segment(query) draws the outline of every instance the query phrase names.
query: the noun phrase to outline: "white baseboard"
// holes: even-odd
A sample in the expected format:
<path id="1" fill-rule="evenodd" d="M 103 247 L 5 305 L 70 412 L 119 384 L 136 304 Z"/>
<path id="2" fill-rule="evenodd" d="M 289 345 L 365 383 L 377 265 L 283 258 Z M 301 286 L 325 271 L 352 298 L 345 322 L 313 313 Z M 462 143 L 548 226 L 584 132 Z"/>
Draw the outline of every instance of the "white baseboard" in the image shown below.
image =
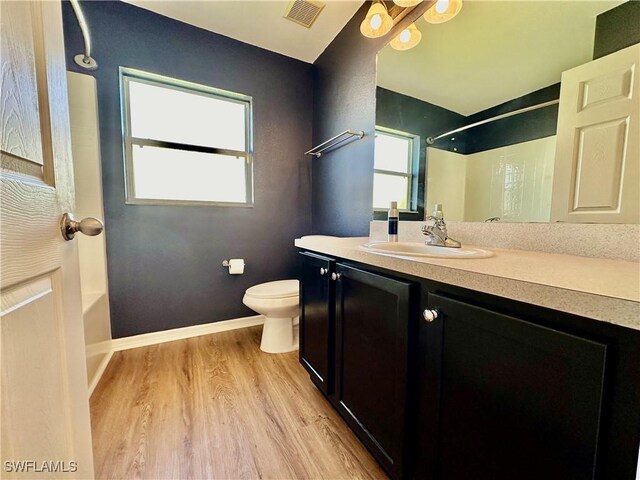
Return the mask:
<path id="1" fill-rule="evenodd" d="M 188 338 L 220 332 L 260 325 L 264 324 L 264 318 L 261 314 L 256 316 L 234 319 L 168 330 L 115 339 L 111 341 L 111 351 L 118 351 L 163 343 Z"/>
<path id="2" fill-rule="evenodd" d="M 89 398 L 92 395 L 96 387 L 108 365 L 111 359 L 113 354 L 113 350 L 109 350 L 106 354 L 102 361 L 100 363 L 89 384 Z"/>

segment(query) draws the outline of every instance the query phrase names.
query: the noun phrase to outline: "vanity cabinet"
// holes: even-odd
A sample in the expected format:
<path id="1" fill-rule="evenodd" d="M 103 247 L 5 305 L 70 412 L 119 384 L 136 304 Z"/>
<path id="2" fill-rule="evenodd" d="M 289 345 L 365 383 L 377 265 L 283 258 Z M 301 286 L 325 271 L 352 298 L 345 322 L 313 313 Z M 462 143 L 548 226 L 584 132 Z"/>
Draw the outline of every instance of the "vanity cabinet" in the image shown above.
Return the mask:
<path id="1" fill-rule="evenodd" d="M 363 270 L 314 253 L 301 252 L 300 362 L 309 373 L 311 379 L 328 398 L 359 438 L 393 478 L 405 478 L 408 426 L 409 403 L 416 397 L 408 393 L 413 383 L 408 380 L 410 346 L 416 339 L 417 321 L 410 322 L 411 312 L 417 314 L 417 298 L 414 294 L 416 284 Z"/>
<path id="2" fill-rule="evenodd" d="M 433 422 L 422 431 L 419 444 L 424 454 L 417 473 L 418 478 L 491 480 L 592 479 L 595 475 L 606 379 L 607 345 L 596 341 L 580 337 L 436 294 L 427 294 L 427 307 L 437 313 L 437 318 L 421 327 L 422 372 L 431 382 L 422 389 L 423 414 Z"/>
<path id="3" fill-rule="evenodd" d="M 410 344 L 414 338 L 411 318 L 414 283 L 395 279 L 369 272 L 348 265 L 336 264 L 336 390 L 332 401 L 343 417 L 388 473 L 394 478 L 404 477 L 409 407 L 408 402 L 414 397 L 410 394 L 409 367 Z"/>
<path id="4" fill-rule="evenodd" d="M 300 341 L 299 356 L 300 362 L 309 373 L 311 379 L 321 391 L 328 395 L 333 394 L 334 382 L 334 361 L 335 341 L 334 302 L 335 282 L 330 279 L 335 272 L 335 261 L 327 257 L 307 252 L 301 252 L 300 309 L 299 335 Z"/>
<path id="5" fill-rule="evenodd" d="M 364 264 L 302 252 L 301 361 L 316 384 L 390 476 L 394 479 L 460 480 L 502 480 L 635 479 L 640 445 L 640 332 L 602 322 L 407 275 Z M 327 268 L 327 274 L 319 275 L 319 267 Z"/>

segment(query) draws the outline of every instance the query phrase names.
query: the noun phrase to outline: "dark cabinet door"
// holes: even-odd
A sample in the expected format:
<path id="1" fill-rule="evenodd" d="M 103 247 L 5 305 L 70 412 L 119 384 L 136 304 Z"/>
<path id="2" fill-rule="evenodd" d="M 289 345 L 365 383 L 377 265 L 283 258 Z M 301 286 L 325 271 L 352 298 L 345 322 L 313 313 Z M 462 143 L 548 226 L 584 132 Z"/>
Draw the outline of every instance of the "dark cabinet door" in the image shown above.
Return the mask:
<path id="1" fill-rule="evenodd" d="M 394 478 L 403 477 L 404 451 L 406 430 L 407 398 L 410 299 L 412 284 L 361 270 L 338 263 L 336 267 L 337 276 L 336 299 L 336 392 L 332 400 L 347 422 L 385 469 Z"/>
<path id="2" fill-rule="evenodd" d="M 300 316 L 300 345 L 299 356 L 300 362 L 309 373 L 312 380 L 327 396 L 333 392 L 335 330 L 334 325 L 334 283 L 331 279 L 331 275 L 334 271 L 335 262 L 330 258 L 305 252 L 301 252 Z"/>
<path id="3" fill-rule="evenodd" d="M 433 336 L 420 344 L 431 345 L 431 352 L 420 352 L 437 375 L 424 375 L 440 385 L 437 427 L 432 423 L 421 423 L 425 429 L 438 428 L 434 444 L 424 444 L 426 457 L 433 461 L 433 447 L 436 451 L 435 465 L 422 465 L 422 473 L 435 470 L 435 477 L 442 480 L 514 480 L 571 480 L 582 480 L 595 478 L 599 430 L 602 416 L 605 366 L 607 347 L 602 344 L 437 295 L 428 294 L 428 308 L 439 310 L 440 316 L 431 324 L 423 323 L 420 335 Z M 427 392 L 426 411 L 433 411 L 434 401 L 428 386 L 420 391 Z M 433 335 L 440 336 L 441 345 L 436 345 Z"/>

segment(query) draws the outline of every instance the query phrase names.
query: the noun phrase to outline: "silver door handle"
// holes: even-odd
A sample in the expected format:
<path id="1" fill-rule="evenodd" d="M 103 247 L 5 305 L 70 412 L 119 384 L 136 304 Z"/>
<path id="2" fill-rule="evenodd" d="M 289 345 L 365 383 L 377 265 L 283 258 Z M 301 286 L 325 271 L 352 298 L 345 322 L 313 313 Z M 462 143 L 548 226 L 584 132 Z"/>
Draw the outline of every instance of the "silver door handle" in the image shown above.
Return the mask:
<path id="1" fill-rule="evenodd" d="M 102 221 L 93 217 L 87 217 L 77 222 L 71 213 L 66 213 L 62 216 L 60 226 L 62 235 L 66 241 L 72 240 L 77 232 L 80 232 L 89 236 L 96 236 L 103 232 L 104 228 L 104 225 Z"/>
<path id="2" fill-rule="evenodd" d="M 339 273 L 335 273 L 334 271 L 331 275 L 332 280 L 336 281 L 340 279 L 342 275 Z"/>
<path id="3" fill-rule="evenodd" d="M 322 267 L 320 269 L 320 275 L 324 275 L 326 274 L 328 270 L 326 268 Z"/>
<path id="4" fill-rule="evenodd" d="M 439 317 L 440 313 L 438 310 L 434 309 L 425 309 L 423 312 L 423 316 L 424 320 L 430 323 L 437 319 Z"/>

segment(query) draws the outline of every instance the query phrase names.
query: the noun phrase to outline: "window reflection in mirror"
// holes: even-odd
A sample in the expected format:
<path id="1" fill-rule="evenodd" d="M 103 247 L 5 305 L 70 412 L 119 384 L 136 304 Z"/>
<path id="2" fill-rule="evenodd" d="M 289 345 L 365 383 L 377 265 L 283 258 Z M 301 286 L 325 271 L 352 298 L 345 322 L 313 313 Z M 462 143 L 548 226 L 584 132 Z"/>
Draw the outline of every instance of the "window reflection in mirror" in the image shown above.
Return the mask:
<path id="1" fill-rule="evenodd" d="M 399 211 L 407 212 L 416 211 L 417 195 L 417 177 L 419 137 L 408 133 L 377 126 L 375 137 L 374 176 L 373 193 L 373 210 L 387 211 L 392 201 L 397 201 Z"/>

